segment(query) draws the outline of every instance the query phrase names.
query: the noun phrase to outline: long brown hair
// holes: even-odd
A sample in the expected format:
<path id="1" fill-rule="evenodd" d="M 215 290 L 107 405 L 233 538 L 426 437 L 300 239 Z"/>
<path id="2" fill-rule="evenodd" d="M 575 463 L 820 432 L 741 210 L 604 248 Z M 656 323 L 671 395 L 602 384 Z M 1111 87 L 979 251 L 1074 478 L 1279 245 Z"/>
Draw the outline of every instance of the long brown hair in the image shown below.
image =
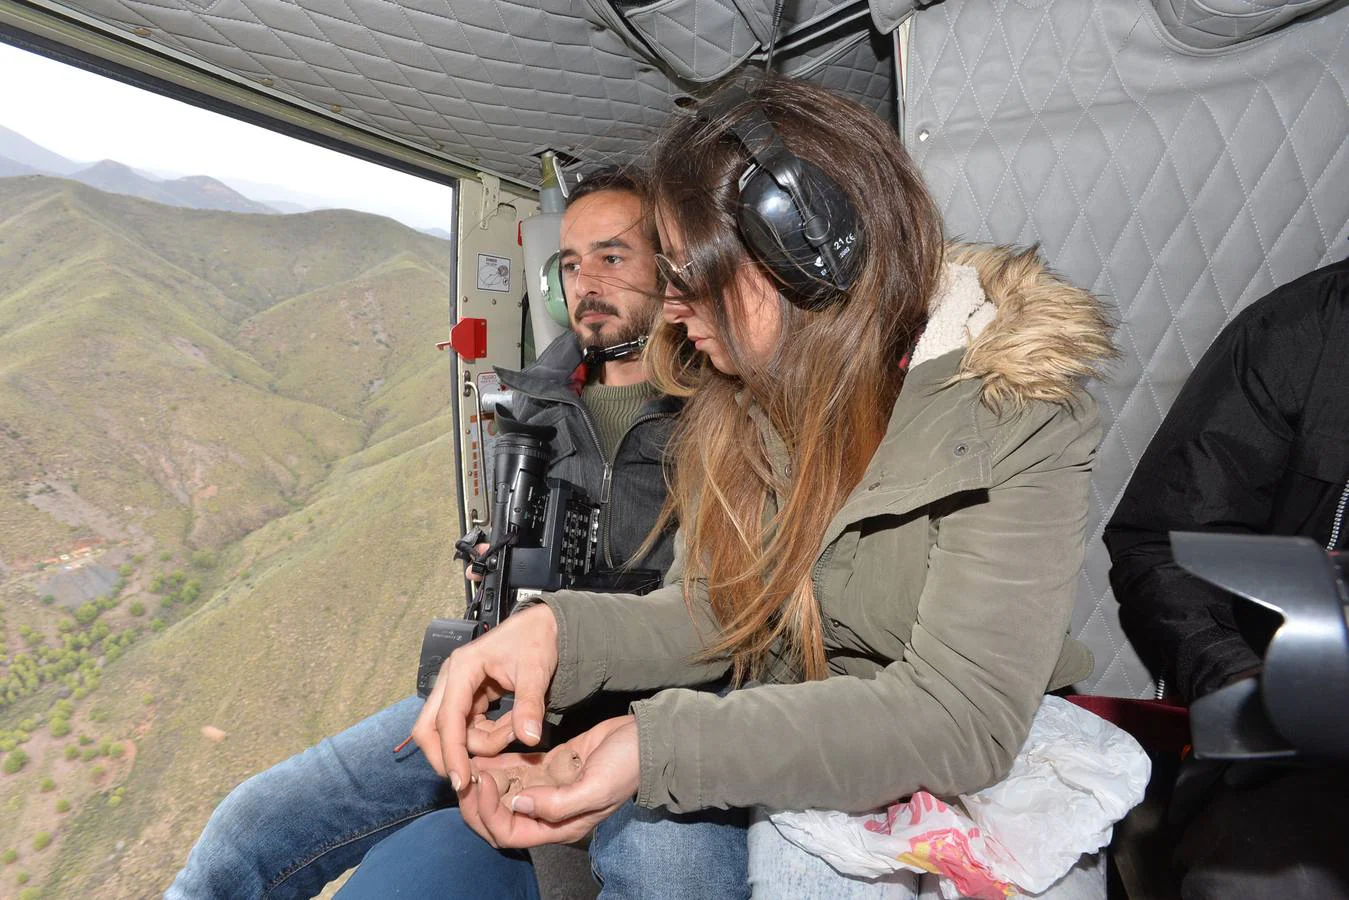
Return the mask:
<path id="1" fill-rule="evenodd" d="M 941 219 L 918 173 L 892 128 L 855 103 L 807 83 L 772 77 L 747 87 L 754 101 L 792 152 L 828 172 L 852 201 L 862 224 L 863 264 L 844 301 L 819 311 L 802 311 L 781 298 L 781 341 L 770 359 L 755 361 L 744 354 L 736 327 L 743 301 L 736 288 L 738 269 L 752 261 L 736 227 L 737 182 L 749 158 L 727 127 L 750 109 L 745 103 L 713 121 L 690 115 L 670 124 L 655 150 L 651 169 L 655 210 L 679 229 L 690 266 L 691 300 L 709 312 L 739 374 L 726 376 L 691 351 L 682 328 L 660 322 L 644 355 L 653 381 L 666 392 L 689 398 L 672 442 L 674 466 L 663 521 L 678 520 L 686 543 L 685 597 L 691 599 L 693 583 L 705 579 L 721 633 L 705 655 L 732 657 L 736 680 L 760 676 L 774 648 L 807 679 L 824 678 L 827 670 L 813 569 L 827 525 L 856 486 L 882 438 L 903 378 L 899 361 L 917 338 L 939 278 L 943 249 Z"/>

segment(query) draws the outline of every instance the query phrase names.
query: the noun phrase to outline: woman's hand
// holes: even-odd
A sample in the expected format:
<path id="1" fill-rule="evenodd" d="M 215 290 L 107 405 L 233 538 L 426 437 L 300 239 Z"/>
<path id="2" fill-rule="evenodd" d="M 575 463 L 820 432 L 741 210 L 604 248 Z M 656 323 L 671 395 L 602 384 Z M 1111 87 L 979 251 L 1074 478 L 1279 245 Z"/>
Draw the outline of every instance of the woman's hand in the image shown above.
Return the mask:
<path id="1" fill-rule="evenodd" d="M 412 730 L 413 737 L 435 771 L 448 778 L 457 792 L 469 783 L 470 769 L 469 754 L 495 755 L 514 739 L 532 747 L 540 739 L 546 691 L 557 666 L 557 623 L 549 607 L 540 604 L 512 615 L 501 625 L 452 653 L 440 670 L 438 679 Z M 485 717 L 489 703 L 512 691 L 515 695 L 514 708 L 494 723 Z"/>
<path id="2" fill-rule="evenodd" d="M 639 755 L 636 723 L 632 715 L 606 721 L 531 763 L 543 773 L 519 775 L 519 788 L 508 779 L 503 792 L 500 775 L 506 771 L 520 772 L 525 756 L 475 760 L 478 781 L 460 800 L 465 820 L 494 846 L 520 848 L 579 840 L 636 794 L 639 782 Z M 562 777 L 573 769 L 577 777 L 569 781 Z"/>

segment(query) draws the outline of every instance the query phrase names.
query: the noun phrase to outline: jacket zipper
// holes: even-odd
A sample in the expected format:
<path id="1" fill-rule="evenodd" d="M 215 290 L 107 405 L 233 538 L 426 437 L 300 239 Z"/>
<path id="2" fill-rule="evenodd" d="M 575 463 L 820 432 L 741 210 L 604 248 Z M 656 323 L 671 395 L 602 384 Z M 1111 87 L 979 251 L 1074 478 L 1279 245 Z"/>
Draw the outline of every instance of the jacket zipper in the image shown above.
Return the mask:
<path id="1" fill-rule="evenodd" d="M 837 641 L 837 635 L 829 617 L 825 613 L 823 605 L 823 592 L 820 580 L 823 569 L 831 558 L 834 551 L 834 545 L 832 541 L 825 549 L 812 567 L 811 580 L 817 603 L 820 607 L 821 624 Z"/>
<path id="2" fill-rule="evenodd" d="M 600 528 L 600 540 L 606 568 L 615 569 L 609 540 L 612 515 L 611 503 L 613 464 L 630 434 L 640 425 L 648 421 L 660 418 L 673 418 L 671 413 L 650 413 L 633 420 L 621 436 L 615 448 L 613 460 L 606 460 L 604 468 L 601 500 L 602 508 Z M 592 437 L 599 447 L 598 437 L 590 423 L 587 411 L 582 406 L 581 410 L 591 430 Z"/>
<path id="3" fill-rule="evenodd" d="M 1331 535 L 1326 547 L 1327 551 L 1334 551 L 1338 546 L 1347 505 L 1349 505 L 1349 483 L 1346 484 L 1336 508 Z"/>

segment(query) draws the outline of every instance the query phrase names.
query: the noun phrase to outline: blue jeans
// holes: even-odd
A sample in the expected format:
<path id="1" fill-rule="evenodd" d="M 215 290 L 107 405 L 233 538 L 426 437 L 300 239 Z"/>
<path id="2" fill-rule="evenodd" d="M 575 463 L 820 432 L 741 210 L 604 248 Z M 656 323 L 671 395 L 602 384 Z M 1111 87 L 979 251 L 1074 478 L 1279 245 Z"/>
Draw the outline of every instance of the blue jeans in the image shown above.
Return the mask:
<path id="1" fill-rule="evenodd" d="M 462 823 L 456 810 L 429 817 L 425 814 L 455 805 L 455 795 L 413 744 L 396 756 L 391 749 L 406 738 L 423 704 L 413 696 L 240 784 L 217 807 L 166 895 L 166 900 L 288 900 L 313 897 L 328 883 L 359 863 L 378 842 L 403 828 L 411 848 L 422 834 L 435 853 L 419 855 L 417 866 L 437 885 L 432 896 L 448 898 L 461 889 L 466 897 L 528 898 L 535 889 L 531 870 L 517 858 L 496 859 L 495 851 Z M 719 813 L 704 817 L 672 817 L 628 805 L 600 826 L 592 844 L 592 865 L 605 882 L 608 897 L 748 897 L 745 886 L 745 834 L 743 817 Z M 398 862 L 412 857 L 395 852 L 405 836 L 400 837 L 371 861 L 387 860 L 393 872 L 384 877 L 382 864 L 369 874 L 391 884 L 412 871 Z M 729 888 L 701 894 L 706 878 L 719 879 Z M 491 870 L 491 880 L 466 876 Z"/>
<path id="2" fill-rule="evenodd" d="M 412 696 L 238 785 L 214 811 L 185 864 L 166 893 L 166 900 L 202 900 L 206 898 L 289 900 L 316 896 L 328 882 L 357 865 L 370 848 L 395 830 L 423 814 L 455 803 L 455 794 L 433 770 L 414 744 L 396 756 L 391 749 L 406 738 L 423 704 Z"/>
<path id="3" fill-rule="evenodd" d="M 694 815 L 680 816 L 626 804 L 596 828 L 590 847 L 592 870 L 601 883 L 600 900 L 749 900 L 745 819 L 743 811 L 707 811 Z M 493 896 L 502 896 L 492 878 L 508 883 L 520 893 L 505 895 L 520 900 L 538 900 L 539 895 L 531 877 L 524 888 L 517 868 L 529 865 L 503 853 L 498 861 L 488 861 L 463 838 L 464 832 L 475 838 L 454 808 L 424 816 L 375 846 L 337 896 L 337 900 L 380 900 L 385 897 L 430 900 L 451 896 L 466 883 L 474 885 L 482 897 L 484 884 L 493 884 Z M 480 848 L 491 848 L 479 839 Z"/>
<path id="4" fill-rule="evenodd" d="M 469 829 L 457 808 L 448 808 L 422 816 L 379 843 L 367 853 L 359 868 L 337 893 L 334 900 L 437 900 L 454 897 L 491 897 L 515 900 L 540 900 L 540 894 L 528 854 L 522 851 L 498 851 Z"/>

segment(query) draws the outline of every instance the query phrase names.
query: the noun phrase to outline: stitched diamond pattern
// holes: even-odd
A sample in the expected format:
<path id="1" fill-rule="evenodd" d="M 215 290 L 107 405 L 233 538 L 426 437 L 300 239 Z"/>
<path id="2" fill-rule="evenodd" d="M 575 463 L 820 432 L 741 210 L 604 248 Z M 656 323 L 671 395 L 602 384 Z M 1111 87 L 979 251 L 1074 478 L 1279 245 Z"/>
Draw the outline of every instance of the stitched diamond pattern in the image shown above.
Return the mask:
<path id="1" fill-rule="evenodd" d="M 140 0 L 76 0 L 67 5 L 104 22 L 123 34 L 138 27 L 151 30 L 146 42 L 162 45 L 258 83 L 269 79 L 274 89 L 323 111 L 528 184 L 536 182 L 538 164 L 530 155 L 551 146 L 593 163 L 628 160 L 641 155 L 673 107 L 672 100 L 690 88 L 635 57 L 617 35 L 586 20 L 575 0 Z M 811 79 L 847 85 L 861 101 L 887 115 L 893 101 L 889 57 L 856 52 L 814 74 Z"/>
<path id="2" fill-rule="evenodd" d="M 1084 690 L 1127 696 L 1149 695 L 1150 677 L 1122 636 L 1107 579 L 1109 560 L 1099 536 L 1133 468 L 1193 365 L 1235 311 L 1275 287 L 1349 253 L 1349 8 L 1216 52 L 1186 52 L 1167 38 L 1147 0 L 1063 0 L 1053 3 L 1000 0 L 949 0 L 916 15 L 909 69 L 907 138 L 954 233 L 968 239 L 1040 245 L 1053 268 L 1114 304 L 1122 323 L 1116 337 L 1124 356 L 1107 381 L 1091 385 L 1108 429 L 1099 454 L 1093 487 L 1087 562 L 1080 580 L 1073 630 L 1096 655 L 1096 671 Z"/>

